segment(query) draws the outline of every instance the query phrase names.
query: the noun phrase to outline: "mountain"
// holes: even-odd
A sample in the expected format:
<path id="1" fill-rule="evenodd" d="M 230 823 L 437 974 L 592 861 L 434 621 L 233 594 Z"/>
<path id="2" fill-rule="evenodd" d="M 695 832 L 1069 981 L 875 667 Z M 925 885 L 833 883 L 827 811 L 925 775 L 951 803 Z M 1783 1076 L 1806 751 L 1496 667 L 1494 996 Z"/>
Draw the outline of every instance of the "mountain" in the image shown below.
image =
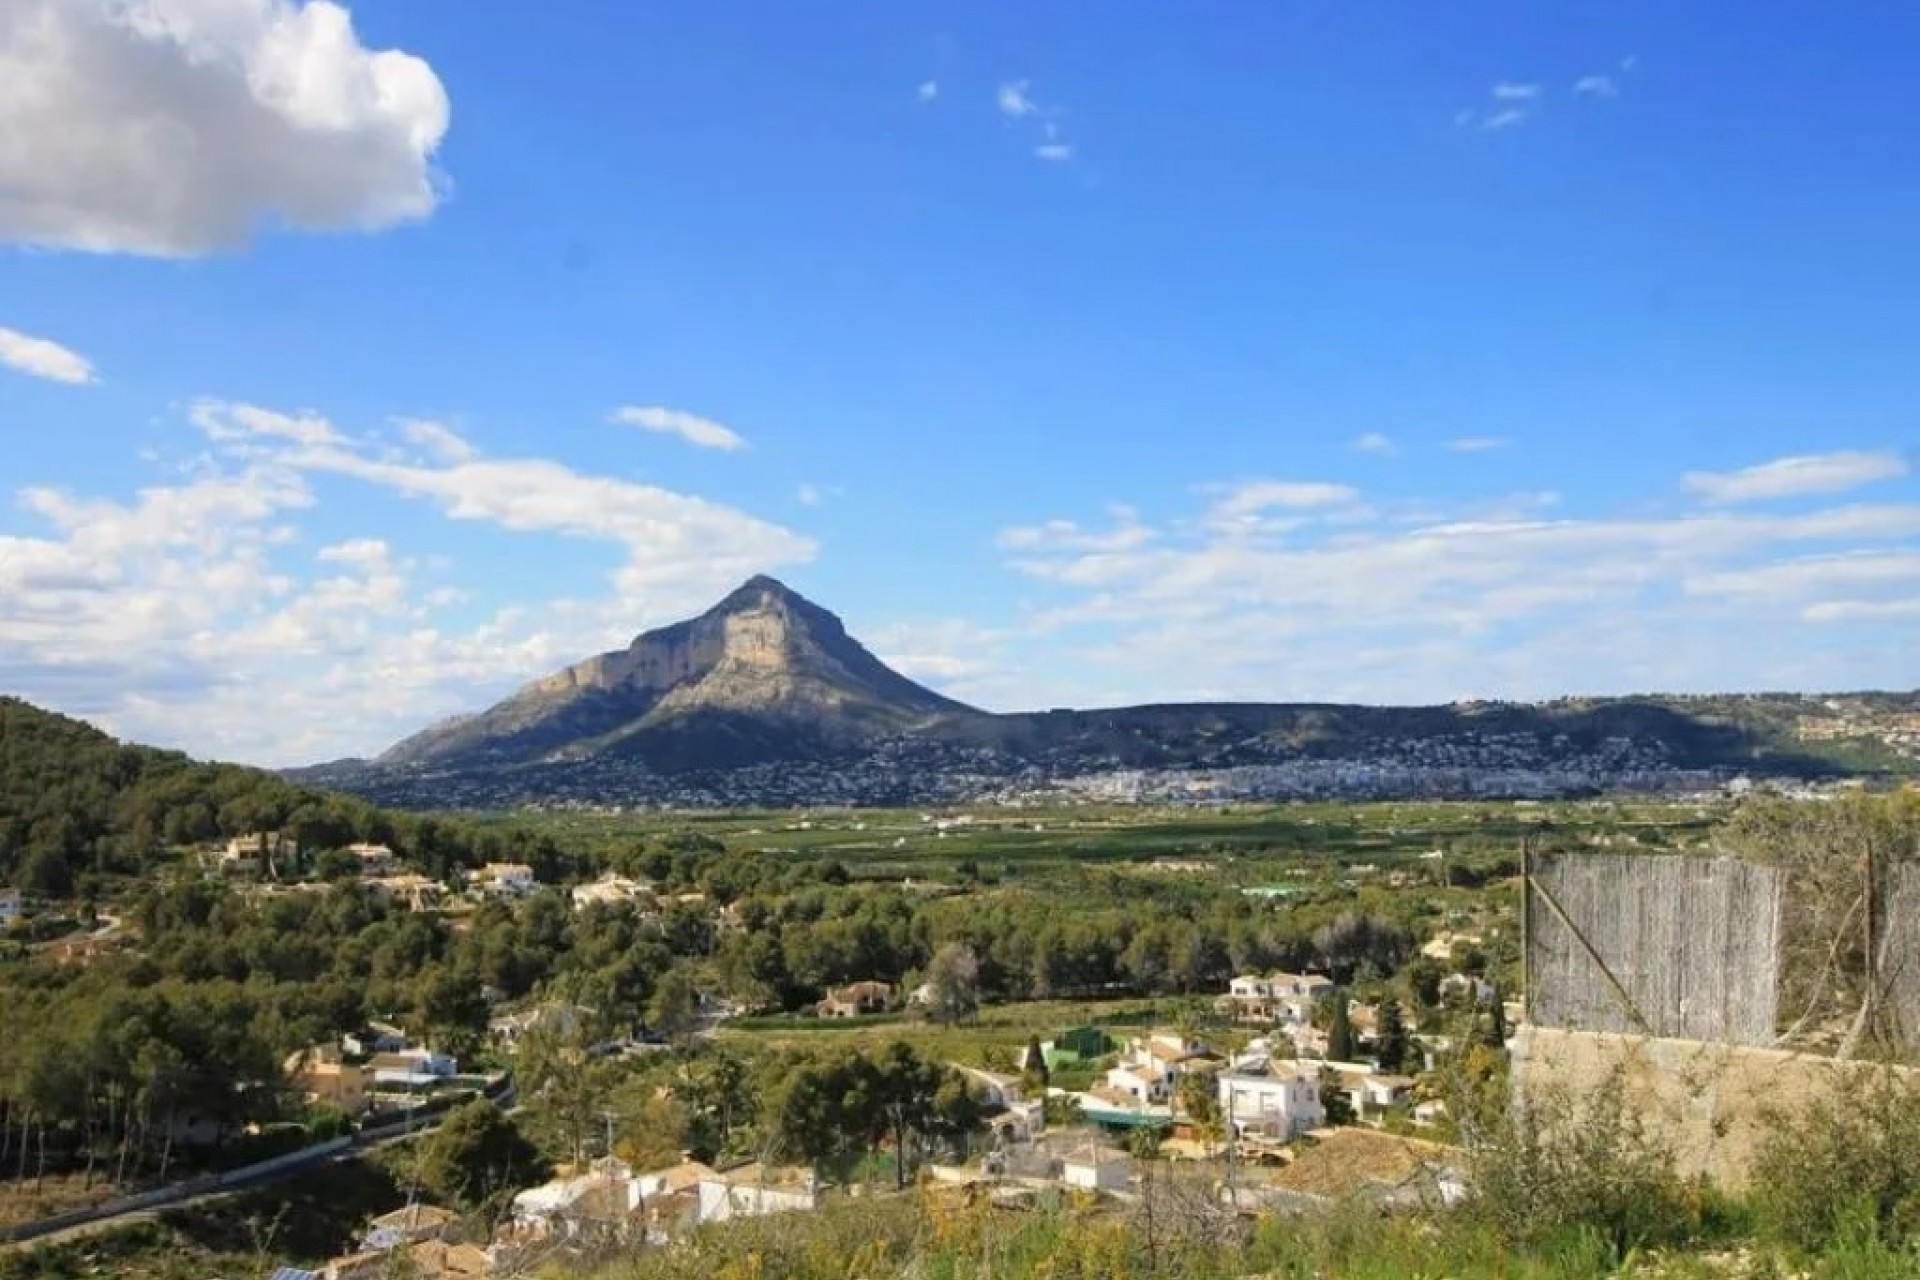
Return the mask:
<path id="1" fill-rule="evenodd" d="M 377 761 L 387 767 L 462 767 L 516 765 L 552 759 L 623 755 L 663 768 L 735 765 L 842 749 L 889 734 L 915 732 L 943 719 L 982 718 L 982 713 L 928 690 L 887 667 L 849 635 L 839 619 L 769 576 L 755 576 L 699 617 L 641 634 L 627 648 L 601 654 L 530 684 L 486 711 L 437 725 L 396 744 Z"/>
<path id="2" fill-rule="evenodd" d="M 698 805 L 917 804 L 986 800 L 1545 796 L 1708 787 L 1740 774 L 1801 779 L 1911 775 L 1920 769 L 1920 694 L 1892 693 L 1567 698 L 1544 703 L 1474 702 L 1415 708 L 1310 704 L 1182 704 L 996 715 L 952 701 L 893 672 L 851 637 L 837 618 L 771 578 L 755 577 L 699 617 L 640 635 L 627 648 L 594 657 L 527 686 L 496 706 L 410 736 L 374 762 L 344 761 L 294 772 L 295 777 L 404 807 L 662 803 Z"/>

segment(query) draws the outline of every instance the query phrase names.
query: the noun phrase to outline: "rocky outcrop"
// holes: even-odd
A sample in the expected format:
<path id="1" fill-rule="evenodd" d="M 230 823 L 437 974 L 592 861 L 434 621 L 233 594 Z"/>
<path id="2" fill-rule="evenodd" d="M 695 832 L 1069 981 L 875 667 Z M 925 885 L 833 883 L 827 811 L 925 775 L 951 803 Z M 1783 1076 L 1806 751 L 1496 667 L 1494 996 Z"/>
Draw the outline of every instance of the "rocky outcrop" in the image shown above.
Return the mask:
<path id="1" fill-rule="evenodd" d="M 894 672 L 850 636 L 839 619 L 770 577 L 754 577 L 698 618 L 641 634 L 625 649 L 597 655 L 526 686 L 487 711 L 437 725 L 398 744 L 379 759 L 386 767 L 506 764 L 624 752 L 646 757 L 690 750 L 699 757 L 732 755 L 735 763 L 850 745 L 887 733 L 911 731 L 938 720 L 981 715 Z"/>

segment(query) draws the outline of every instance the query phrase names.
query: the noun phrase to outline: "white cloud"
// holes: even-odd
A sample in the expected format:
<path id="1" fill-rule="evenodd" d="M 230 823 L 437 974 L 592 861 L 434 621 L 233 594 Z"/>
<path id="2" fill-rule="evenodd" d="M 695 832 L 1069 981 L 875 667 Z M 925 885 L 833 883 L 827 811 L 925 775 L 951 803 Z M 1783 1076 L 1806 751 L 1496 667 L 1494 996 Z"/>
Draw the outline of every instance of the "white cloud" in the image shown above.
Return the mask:
<path id="1" fill-rule="evenodd" d="M 58 249 L 181 257 L 240 247 L 263 225 L 278 224 L 305 231 L 373 231 L 430 215 L 443 197 L 431 163 L 451 118 L 446 91 L 428 63 L 403 52 L 362 47 L 345 8 L 319 0 L 9 0 L 0 9 L 0 239 Z"/>
<path id="2" fill-rule="evenodd" d="M 1073 521 L 1061 519 L 1052 520 L 1036 526 L 1014 527 L 1003 530 L 997 537 L 997 546 L 1008 549 L 1040 549 L 1102 553 L 1134 550 L 1151 541 L 1156 536 L 1130 513 L 1118 515 L 1115 527 L 1105 531 L 1088 531 Z"/>
<path id="3" fill-rule="evenodd" d="M 938 97 L 939 87 L 937 81 L 930 79 L 921 83 L 916 90 L 916 95 L 919 101 L 925 103 L 934 101 Z"/>
<path id="4" fill-rule="evenodd" d="M 48 339 L 32 336 L 10 328 L 0 327 L 0 365 L 30 376 L 71 385 L 85 385 L 96 381 L 92 364 L 83 356 L 69 348 Z"/>
<path id="5" fill-rule="evenodd" d="M 1042 160 L 1052 162 L 1064 162 L 1072 159 L 1073 149 L 1070 144 L 1050 142 L 1037 145 L 1034 149 L 1035 156 Z"/>
<path id="6" fill-rule="evenodd" d="M 1458 696 L 1541 697 L 1566 693 L 1913 684 L 1912 650 L 1884 632 L 1851 634 L 1839 645 L 1799 629 L 1832 619 L 1904 618 L 1920 577 L 1920 504 L 1843 506 L 1789 516 L 1715 512 L 1663 517 L 1540 517 L 1558 496 L 1539 493 L 1502 516 L 1470 511 L 1410 527 L 1388 519 L 1346 527 L 1312 519 L 1247 530 L 1216 519 L 1218 503 L 1195 518 L 1154 526 L 1085 529 L 1064 521 L 1010 530 L 1001 538 L 1013 568 L 1051 596 L 1030 618 L 1034 632 L 1062 649 L 1063 672 L 1105 671 L 1135 699 L 1197 696 L 1423 702 Z"/>
<path id="7" fill-rule="evenodd" d="M 1841 492 L 1872 483 L 1906 476 L 1910 466 L 1897 452 L 1840 451 L 1826 454 L 1790 456 L 1738 470 L 1726 472 L 1689 472 L 1682 478 L 1683 488 L 1711 503 L 1726 504 Z"/>
<path id="8" fill-rule="evenodd" d="M 1354 438 L 1349 447 L 1358 452 L 1375 456 L 1394 456 L 1399 452 L 1398 447 L 1389 437 L 1379 432 L 1366 432 Z"/>
<path id="9" fill-rule="evenodd" d="M 1007 683 L 1010 631 L 988 627 L 960 618 L 902 620 L 874 628 L 866 638 L 871 651 L 896 670 L 953 698 L 975 705 L 1000 709 L 1022 709 L 1000 700 Z"/>
<path id="10" fill-rule="evenodd" d="M 811 483 L 802 483 L 797 490 L 796 497 L 803 506 L 814 507 L 821 505 L 825 499 L 825 494 L 820 487 Z"/>
<path id="11" fill-rule="evenodd" d="M 1480 119 L 1480 128 L 1489 131 L 1497 131 L 1517 126 L 1529 118 L 1528 111 L 1516 108 L 1510 108 L 1492 112 Z"/>
<path id="12" fill-rule="evenodd" d="M 1027 80 L 1002 84 L 996 92 L 996 103 L 1000 112 L 1007 117 L 1017 119 L 1036 114 L 1040 109 L 1030 95 Z"/>
<path id="13" fill-rule="evenodd" d="M 724 451 L 736 451 L 746 447 L 746 441 L 731 429 L 717 422 L 689 413 L 661 407 L 641 407 L 627 406 L 615 410 L 611 417 L 613 422 L 637 427 L 644 430 L 676 436 L 696 446 Z"/>
<path id="14" fill-rule="evenodd" d="M 1806 606 L 1801 615 L 1806 621 L 1814 623 L 1871 623 L 1912 619 L 1920 619 L 1920 595 L 1906 599 L 1871 601 L 1855 600 L 1822 602 Z"/>
<path id="15" fill-rule="evenodd" d="M 1504 438 L 1489 436 L 1469 436 L 1453 438 L 1446 442 L 1446 448 L 1453 453 L 1474 454 L 1492 452 L 1505 448 L 1509 442 Z"/>
<path id="16" fill-rule="evenodd" d="M 325 445 L 342 443 L 342 439 L 328 421 L 311 411 L 288 414 L 249 405 L 202 399 L 189 408 L 189 419 L 215 442 L 240 443 L 260 439 L 277 440 L 303 445 Z"/>
<path id="17" fill-rule="evenodd" d="M 358 565 L 371 567 L 388 565 L 391 558 L 390 548 L 383 540 L 372 538 L 362 538 L 325 546 L 315 553 L 315 559 L 320 562 Z"/>
<path id="18" fill-rule="evenodd" d="M 1587 75 L 1578 79 L 1574 85 L 1574 94 L 1606 98 L 1616 97 L 1618 93 L 1616 82 L 1608 75 Z"/>
<path id="19" fill-rule="evenodd" d="M 18 510 L 39 530 L 0 534 L 0 687 L 102 722 L 118 732 L 215 755 L 281 765 L 375 750 L 421 725 L 503 695 L 515 684 L 703 607 L 744 576 L 811 559 L 814 544 L 778 526 L 702 498 L 579 471 L 548 459 L 399 460 L 377 437 L 351 435 L 318 416 L 208 400 L 194 404 L 188 416 L 211 445 L 182 480 L 148 488 L 127 502 L 36 486 L 17 493 Z M 448 618 L 474 597 L 456 575 L 490 587 L 498 566 L 405 555 L 382 539 L 358 537 L 303 550 L 304 533 L 320 479 L 331 503 L 342 481 L 368 485 L 372 497 L 430 502 L 450 518 L 530 537 L 558 537 L 610 549 L 603 593 L 520 600 L 490 616 L 453 625 Z"/>
<path id="20" fill-rule="evenodd" d="M 1310 510 L 1350 504 L 1359 498 L 1358 491 L 1348 485 L 1320 482 L 1257 480 L 1226 487 L 1212 509 L 1214 515 L 1228 518 L 1253 515 L 1275 507 L 1297 510 Z"/>
<path id="21" fill-rule="evenodd" d="M 477 455 L 477 451 L 466 439 L 444 424 L 425 419 L 403 418 L 397 420 L 396 424 L 406 440 L 423 449 L 439 460 L 447 462 L 460 462 L 469 460 Z"/>
<path id="22" fill-rule="evenodd" d="M 1490 92 L 1495 100 L 1503 102 L 1533 102 L 1541 96 L 1542 88 L 1539 84 L 1502 81 L 1496 84 Z"/>

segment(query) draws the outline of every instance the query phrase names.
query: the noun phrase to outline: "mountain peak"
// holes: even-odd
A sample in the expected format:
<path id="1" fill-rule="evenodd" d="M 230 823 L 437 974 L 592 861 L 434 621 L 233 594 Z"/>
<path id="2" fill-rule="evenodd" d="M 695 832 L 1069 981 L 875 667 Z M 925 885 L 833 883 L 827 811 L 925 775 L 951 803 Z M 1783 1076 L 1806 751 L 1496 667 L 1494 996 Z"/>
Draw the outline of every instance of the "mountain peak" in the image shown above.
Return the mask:
<path id="1" fill-rule="evenodd" d="M 757 573 L 700 616 L 641 634 L 625 649 L 595 656 L 539 680 L 479 715 L 438 726 L 398 744 L 382 758 L 390 764 L 482 759 L 525 762 L 554 755 L 637 751 L 664 768 L 692 762 L 678 757 L 709 754 L 712 743 L 688 752 L 689 725 L 724 726 L 711 732 L 720 754 L 779 754 L 789 744 L 862 741 L 946 718 L 979 714 L 894 672 L 849 635 L 840 619 L 771 576 Z"/>
<path id="2" fill-rule="evenodd" d="M 790 605 L 797 604 L 812 605 L 805 597 L 774 577 L 764 574 L 755 574 L 732 591 L 708 611 L 709 615 L 727 614 L 753 608 L 768 602 Z"/>

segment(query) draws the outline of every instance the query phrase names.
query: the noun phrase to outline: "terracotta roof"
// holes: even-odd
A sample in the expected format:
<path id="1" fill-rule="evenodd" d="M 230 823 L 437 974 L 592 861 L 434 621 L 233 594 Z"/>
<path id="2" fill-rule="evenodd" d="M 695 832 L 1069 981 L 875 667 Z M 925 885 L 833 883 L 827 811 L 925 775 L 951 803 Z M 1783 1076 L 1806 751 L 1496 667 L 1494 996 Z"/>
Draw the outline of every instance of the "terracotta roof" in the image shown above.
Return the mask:
<path id="1" fill-rule="evenodd" d="M 492 1260 L 485 1250 L 468 1243 L 450 1244 L 440 1241 L 426 1241 L 413 1246 L 407 1251 L 409 1259 L 421 1275 L 432 1278 L 476 1277 L 488 1275 L 492 1269 Z"/>
<path id="2" fill-rule="evenodd" d="M 1316 1131 L 1294 1160 L 1273 1174 L 1272 1185 L 1288 1190 L 1335 1198 L 1355 1194 L 1373 1184 L 1400 1185 L 1430 1165 L 1458 1162 L 1461 1153 L 1444 1145 L 1398 1137 L 1360 1128 L 1340 1127 Z"/>
<path id="3" fill-rule="evenodd" d="M 371 1225 L 375 1227 L 386 1227 L 404 1230 L 415 1230 L 443 1226 L 457 1221 L 458 1216 L 455 1212 L 437 1205 L 415 1203 L 372 1219 Z"/>
<path id="4" fill-rule="evenodd" d="M 657 1180 L 665 1189 L 664 1195 L 698 1186 L 699 1182 L 716 1177 L 716 1170 L 699 1161 L 688 1161 L 660 1170 L 649 1172 L 641 1176 Z"/>

